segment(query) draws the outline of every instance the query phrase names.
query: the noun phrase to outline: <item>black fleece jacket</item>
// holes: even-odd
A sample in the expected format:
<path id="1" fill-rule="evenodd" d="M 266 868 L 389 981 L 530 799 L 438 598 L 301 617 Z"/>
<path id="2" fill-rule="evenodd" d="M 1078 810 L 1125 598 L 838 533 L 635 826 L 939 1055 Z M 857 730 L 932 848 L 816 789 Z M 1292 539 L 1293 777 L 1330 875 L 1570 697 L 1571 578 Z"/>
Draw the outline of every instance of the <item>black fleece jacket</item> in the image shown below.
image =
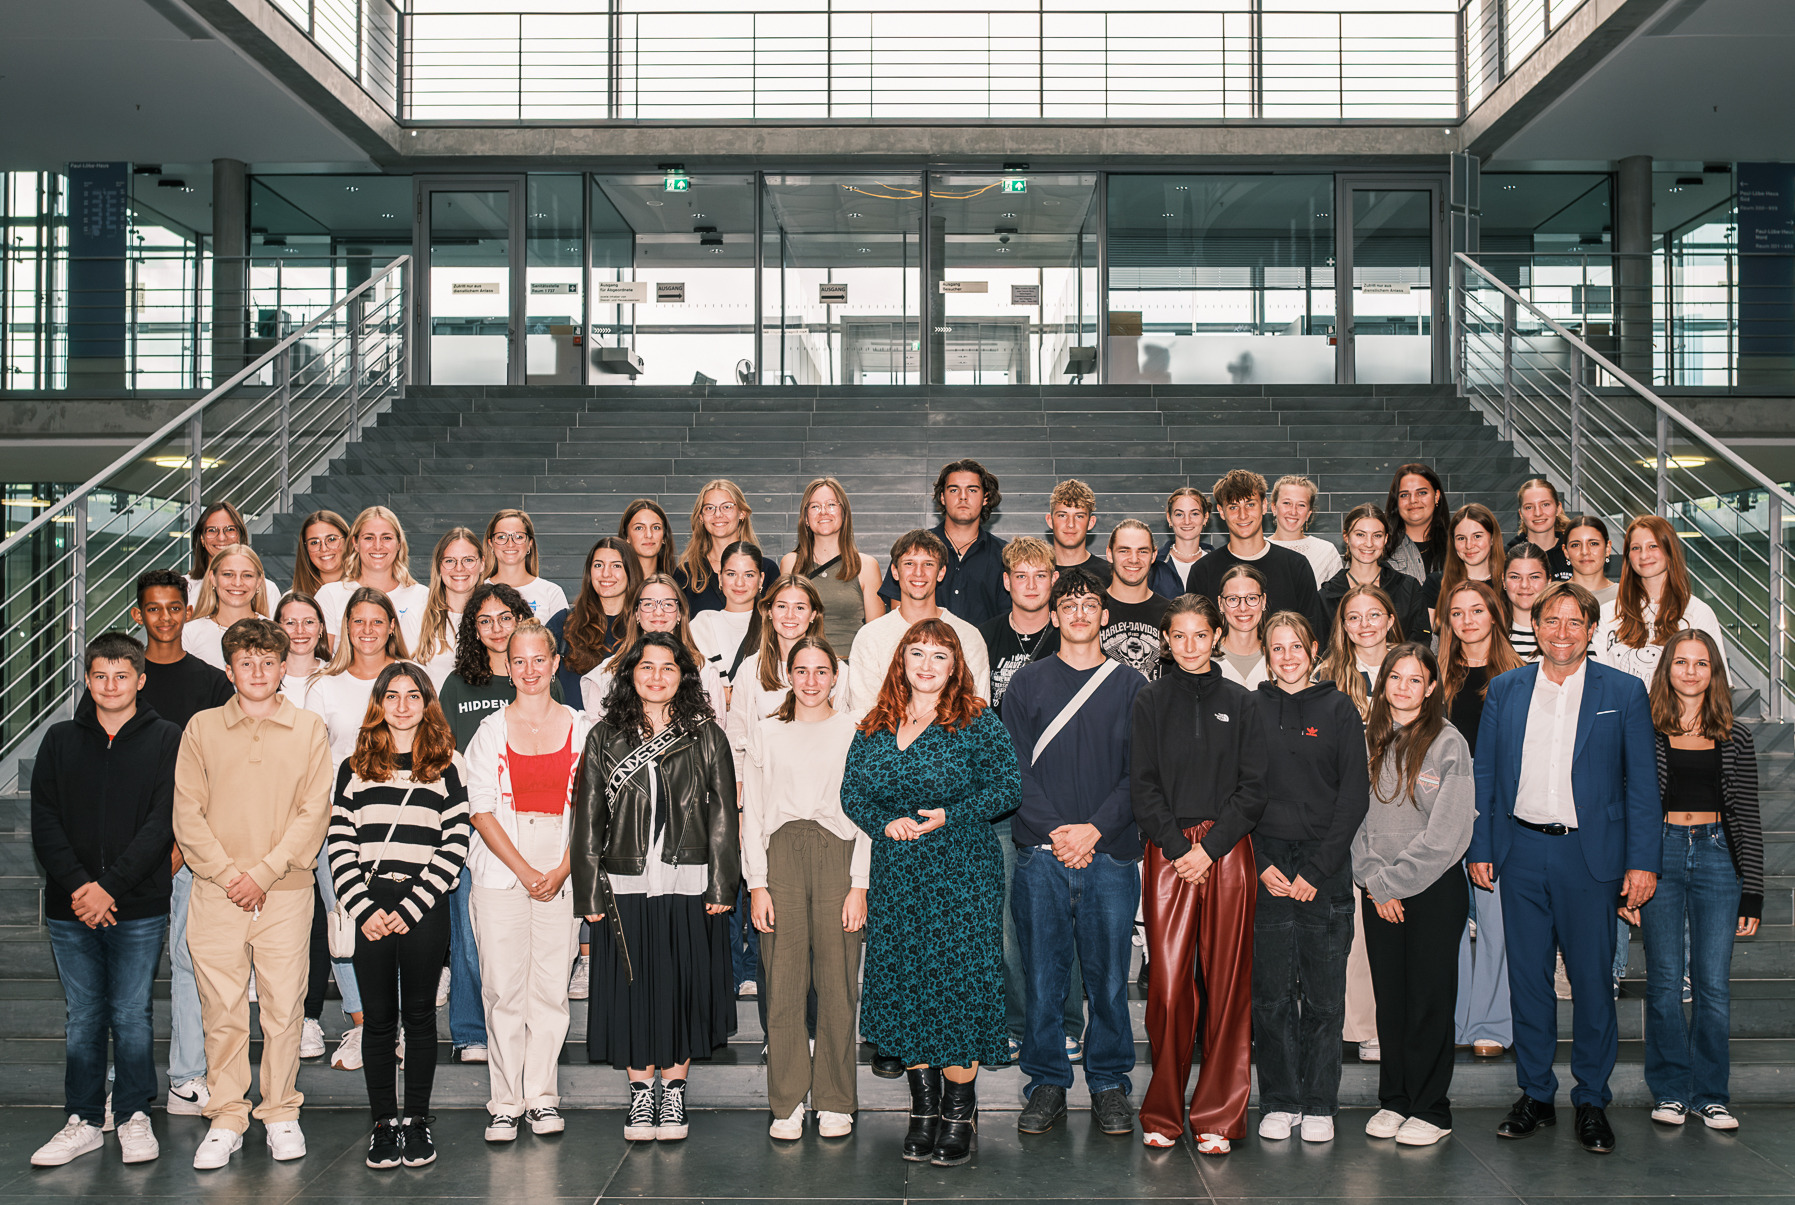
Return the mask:
<path id="1" fill-rule="evenodd" d="M 1300 865 L 1278 867 L 1291 881 L 1300 876 L 1313 887 L 1340 871 L 1348 863 L 1351 842 L 1368 812 L 1369 782 L 1364 725 L 1352 701 L 1329 680 L 1292 694 L 1284 692 L 1274 680 L 1258 686 L 1254 699 L 1271 744 L 1267 784 L 1267 803 L 1256 831 L 1275 839 L 1318 843 Z M 1272 864 L 1256 846 L 1259 873 Z"/>
<path id="2" fill-rule="evenodd" d="M 110 739 L 100 724 L 92 698 L 82 698 L 73 719 L 53 725 L 38 749 L 31 784 L 32 837 L 35 852 L 46 873 L 45 913 L 48 919 L 75 920 L 69 897 L 88 882 L 97 882 L 115 901 L 120 922 L 168 914 L 171 892 L 172 807 L 176 762 L 183 731 L 140 702 L 136 714 Z"/>
<path id="3" fill-rule="evenodd" d="M 1437 587 L 1431 595 L 1413 578 L 1384 564 L 1380 568 L 1378 587 L 1390 596 L 1405 641 L 1429 642 L 1433 634 L 1428 617 L 1428 608 L 1437 596 Z M 1353 586 L 1349 568 L 1344 568 L 1322 585 L 1319 592 L 1326 623 L 1321 632 L 1331 634 L 1335 614 L 1343 597 Z"/>
<path id="4" fill-rule="evenodd" d="M 1148 684 L 1136 697 L 1132 711 L 1131 781 L 1133 810 L 1143 837 L 1158 846 L 1167 859 L 1178 859 L 1192 847 L 1183 830 L 1209 820 L 1216 822 L 1200 843 L 1212 860 L 1219 860 L 1255 828 L 1266 805 L 1266 772 L 1270 742 L 1259 710 L 1244 687 L 1226 680 L 1214 663 L 1205 674 L 1193 675 L 1169 663 L 1161 678 Z"/>

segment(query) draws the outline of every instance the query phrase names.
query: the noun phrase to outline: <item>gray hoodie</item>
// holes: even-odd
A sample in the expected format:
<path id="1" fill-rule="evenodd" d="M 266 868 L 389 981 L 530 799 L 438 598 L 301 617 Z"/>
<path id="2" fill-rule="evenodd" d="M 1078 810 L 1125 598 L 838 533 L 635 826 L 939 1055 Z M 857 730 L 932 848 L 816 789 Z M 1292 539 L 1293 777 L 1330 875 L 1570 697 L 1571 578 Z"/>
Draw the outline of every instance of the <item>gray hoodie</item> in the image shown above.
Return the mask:
<path id="1" fill-rule="evenodd" d="M 1387 756 L 1372 793 L 1368 814 L 1355 837 L 1351 848 L 1354 880 L 1378 903 L 1411 897 L 1424 891 L 1463 858 L 1470 842 L 1476 811 L 1472 756 L 1463 735 L 1447 723 L 1428 750 L 1413 798 L 1403 791 L 1403 776 L 1397 758 Z"/>

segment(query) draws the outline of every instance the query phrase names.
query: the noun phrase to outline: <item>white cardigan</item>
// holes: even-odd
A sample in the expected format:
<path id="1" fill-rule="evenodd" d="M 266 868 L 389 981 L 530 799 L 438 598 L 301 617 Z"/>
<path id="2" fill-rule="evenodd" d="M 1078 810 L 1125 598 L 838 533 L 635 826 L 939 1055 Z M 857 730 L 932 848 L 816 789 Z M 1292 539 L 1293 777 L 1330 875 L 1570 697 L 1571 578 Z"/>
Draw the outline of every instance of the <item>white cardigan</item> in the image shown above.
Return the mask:
<path id="1" fill-rule="evenodd" d="M 483 813 L 495 815 L 508 838 L 517 842 L 518 826 L 510 777 L 505 709 L 499 709 L 482 721 L 466 752 L 470 811 L 475 817 Z M 488 847 L 476 829 L 471 838 L 467 864 L 474 886 L 504 890 L 518 884 L 516 876 Z M 568 803 L 561 815 L 561 843 L 564 850 L 569 843 L 574 786 L 587 735 L 594 724 L 581 710 L 561 704 L 572 720 L 572 741 L 575 757 L 567 788 Z"/>

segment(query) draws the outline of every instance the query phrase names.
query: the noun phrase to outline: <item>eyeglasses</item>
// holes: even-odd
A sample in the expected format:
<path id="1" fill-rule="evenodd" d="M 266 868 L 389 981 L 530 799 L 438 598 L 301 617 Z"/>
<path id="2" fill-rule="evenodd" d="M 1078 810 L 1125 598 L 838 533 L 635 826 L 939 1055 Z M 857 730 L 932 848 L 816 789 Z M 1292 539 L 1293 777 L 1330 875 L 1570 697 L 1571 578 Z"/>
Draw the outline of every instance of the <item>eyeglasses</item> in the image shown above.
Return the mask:
<path id="1" fill-rule="evenodd" d="M 488 615 L 479 616 L 476 621 L 477 628 L 481 630 L 492 630 L 499 627 L 510 626 L 515 626 L 516 622 L 515 616 L 507 611 Z"/>
<path id="2" fill-rule="evenodd" d="M 678 600 L 668 599 L 664 600 L 650 599 L 640 599 L 637 605 L 638 610 L 648 613 L 669 613 L 678 610 Z"/>
<path id="3" fill-rule="evenodd" d="M 219 527 L 209 526 L 203 529 L 203 537 L 210 539 L 216 539 L 227 536 L 235 537 L 239 530 L 235 525 Z"/>
<path id="4" fill-rule="evenodd" d="M 530 538 L 527 534 L 500 532 L 490 536 L 490 542 L 501 546 L 514 544 L 521 545 L 528 542 Z"/>
<path id="5" fill-rule="evenodd" d="M 1099 616 L 1103 610 L 1103 603 L 1096 601 L 1087 602 L 1070 602 L 1062 603 L 1057 609 L 1060 614 L 1070 616 Z"/>
<path id="6" fill-rule="evenodd" d="M 808 505 L 807 512 L 812 513 L 838 513 L 842 508 L 840 502 L 829 502 L 823 503 L 813 502 Z"/>
<path id="7" fill-rule="evenodd" d="M 479 569 L 482 564 L 482 558 L 475 556 L 466 556 L 462 557 L 446 557 L 439 563 L 445 571 L 456 569 Z"/>
<path id="8" fill-rule="evenodd" d="M 1248 595 L 1221 596 L 1218 601 L 1225 607 L 1231 609 L 1241 609 L 1260 604 L 1264 600 L 1265 596 L 1262 592 Z"/>
<path id="9" fill-rule="evenodd" d="M 315 551 L 325 548 L 336 547 L 342 543 L 342 538 L 339 534 L 333 533 L 327 536 L 307 538 L 305 544 L 308 550 Z M 207 534 L 212 534 L 209 530 Z"/>
<path id="10" fill-rule="evenodd" d="M 722 504 L 704 504 L 701 509 L 701 514 L 706 516 L 724 514 L 734 514 L 738 508 L 734 502 L 727 502 Z"/>

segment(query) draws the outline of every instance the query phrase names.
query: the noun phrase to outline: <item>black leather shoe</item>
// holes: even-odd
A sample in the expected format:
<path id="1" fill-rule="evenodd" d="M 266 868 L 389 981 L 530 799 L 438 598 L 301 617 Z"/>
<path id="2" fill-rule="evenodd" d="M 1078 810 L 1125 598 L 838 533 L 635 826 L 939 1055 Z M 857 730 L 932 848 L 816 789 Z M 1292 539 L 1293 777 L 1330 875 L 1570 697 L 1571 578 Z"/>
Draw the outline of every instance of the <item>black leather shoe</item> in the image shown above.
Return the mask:
<path id="1" fill-rule="evenodd" d="M 1498 1136 L 1506 1138 L 1524 1138 L 1532 1135 L 1541 1127 L 1547 1127 L 1556 1125 L 1556 1110 L 1552 1103 L 1537 1100 L 1523 1093 L 1497 1127 Z"/>
<path id="2" fill-rule="evenodd" d="M 1018 1118 L 1018 1131 L 1027 1134 L 1038 1134 L 1048 1132 L 1055 1122 L 1066 1117 L 1066 1092 L 1063 1087 L 1053 1084 L 1039 1084 L 1030 1095 Z"/>
<path id="3" fill-rule="evenodd" d="M 906 1069 L 904 1062 L 899 1058 L 875 1051 L 871 1061 L 871 1068 L 876 1077 L 888 1079 L 896 1079 L 901 1078 L 905 1075 Z"/>
<path id="4" fill-rule="evenodd" d="M 932 1157 L 939 1128 L 940 1114 L 941 1073 L 939 1068 L 932 1067 L 906 1070 L 912 1099 L 908 1126 L 903 1142 L 903 1157 L 906 1161 L 925 1162 Z"/>
<path id="5" fill-rule="evenodd" d="M 935 1147 L 930 1162 L 936 1166 L 955 1166 L 966 1163 L 977 1148 L 977 1109 L 976 1080 L 958 1083 L 943 1077 L 941 1095 L 941 1119 Z"/>
<path id="6" fill-rule="evenodd" d="M 1613 1131 L 1605 1116 L 1605 1112 L 1600 1106 L 1578 1105 L 1575 1114 L 1575 1123 L 1579 1141 L 1584 1149 L 1593 1153 L 1605 1154 L 1613 1152 L 1615 1141 Z"/>

